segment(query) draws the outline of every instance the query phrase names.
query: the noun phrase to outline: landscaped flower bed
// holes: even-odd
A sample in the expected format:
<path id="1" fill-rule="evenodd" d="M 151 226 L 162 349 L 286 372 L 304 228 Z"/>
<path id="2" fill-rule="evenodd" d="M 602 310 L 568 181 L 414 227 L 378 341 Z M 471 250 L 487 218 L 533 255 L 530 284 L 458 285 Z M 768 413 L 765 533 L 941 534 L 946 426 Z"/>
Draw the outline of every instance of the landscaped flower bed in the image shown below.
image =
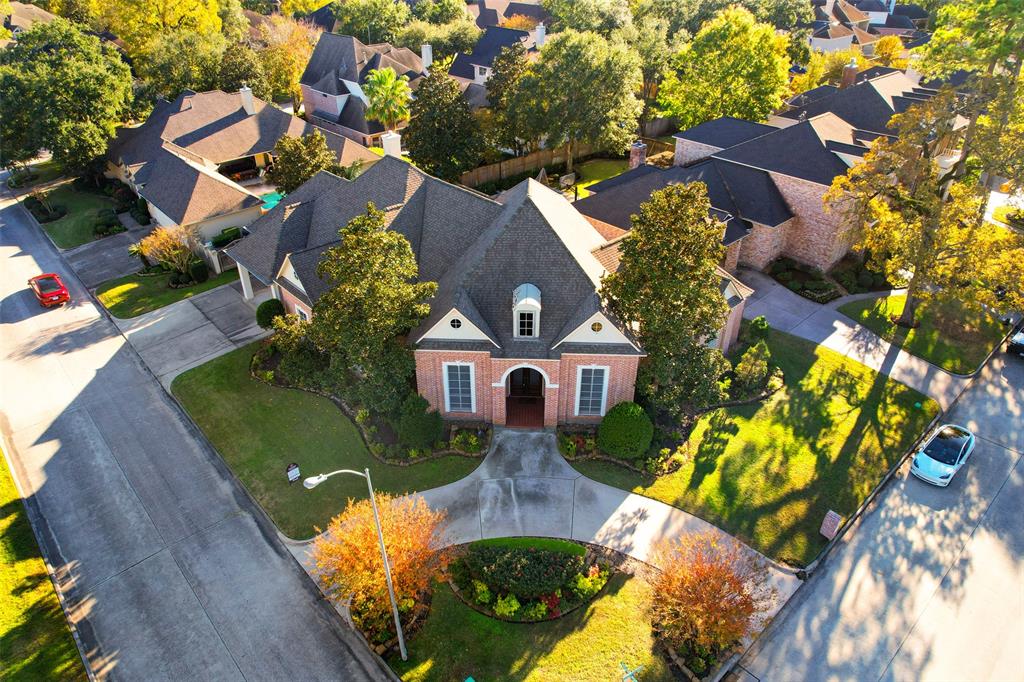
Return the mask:
<path id="1" fill-rule="evenodd" d="M 492 617 L 505 621 L 529 623 L 559 618 L 594 598 L 606 585 L 612 570 L 608 564 L 600 560 L 583 545 L 568 541 L 537 538 L 509 538 L 481 541 L 468 545 L 463 554 L 449 566 L 452 585 L 462 600 L 473 608 Z"/>
<path id="2" fill-rule="evenodd" d="M 834 283 L 825 278 L 821 271 L 783 256 L 769 266 L 768 271 L 774 279 L 791 290 L 808 299 L 820 303 L 826 303 L 839 297 L 841 293 Z"/>
<path id="3" fill-rule="evenodd" d="M 884 273 L 873 271 L 866 266 L 866 257 L 862 257 L 851 254 L 842 260 L 832 268 L 829 274 L 851 294 L 864 293 L 874 291 L 887 291 L 899 288 L 904 283 L 892 282 L 887 279 Z"/>

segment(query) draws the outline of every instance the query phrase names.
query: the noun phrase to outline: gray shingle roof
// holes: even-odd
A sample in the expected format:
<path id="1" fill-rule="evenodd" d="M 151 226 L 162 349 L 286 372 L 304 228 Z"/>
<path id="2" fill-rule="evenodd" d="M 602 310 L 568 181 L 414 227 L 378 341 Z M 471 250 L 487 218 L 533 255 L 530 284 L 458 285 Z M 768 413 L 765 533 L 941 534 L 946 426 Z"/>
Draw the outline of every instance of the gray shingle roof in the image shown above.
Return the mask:
<path id="1" fill-rule="evenodd" d="M 677 133 L 674 137 L 679 137 L 687 140 L 721 148 L 728 148 L 774 131 L 776 127 L 731 117 L 722 117 L 698 125 Z"/>
<path id="2" fill-rule="evenodd" d="M 406 74 L 412 81 L 424 75 L 421 57 L 407 48 L 398 48 L 386 43 L 366 45 L 354 37 L 325 32 L 320 36 L 308 63 L 300 79 L 300 83 L 329 94 L 344 94 L 345 90 L 339 90 L 339 79 L 362 83 L 368 72 L 374 69 L 391 67 L 398 75 Z"/>
<path id="3" fill-rule="evenodd" d="M 494 26 L 489 26 L 485 31 L 473 48 L 470 54 L 460 53 L 456 56 L 449 70 L 449 75 L 470 80 L 475 79 L 475 68 L 479 66 L 492 67 L 494 60 L 504 48 L 510 47 L 518 43 L 522 43 L 528 48 L 533 46 L 533 42 L 530 32 Z"/>
<path id="4" fill-rule="evenodd" d="M 852 86 L 838 90 L 830 96 L 823 97 L 787 112 L 781 115 L 793 119 L 810 118 L 826 112 L 834 114 L 858 129 L 881 133 L 889 133 L 888 123 L 892 116 L 903 111 L 915 101 L 926 99 L 928 95 L 915 92 L 917 84 L 899 70 L 888 70 L 883 73 L 876 72 Z"/>

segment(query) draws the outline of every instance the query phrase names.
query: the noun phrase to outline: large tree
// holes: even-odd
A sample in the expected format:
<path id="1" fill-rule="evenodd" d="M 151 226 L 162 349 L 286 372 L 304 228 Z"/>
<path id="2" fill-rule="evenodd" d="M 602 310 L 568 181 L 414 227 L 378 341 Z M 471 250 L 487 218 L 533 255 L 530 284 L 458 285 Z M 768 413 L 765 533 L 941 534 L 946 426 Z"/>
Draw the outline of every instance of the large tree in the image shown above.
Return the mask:
<path id="1" fill-rule="evenodd" d="M 869 251 L 873 268 L 883 270 L 891 277 L 909 277 L 906 303 L 898 322 L 901 326 L 914 326 L 919 302 L 933 296 L 953 297 L 998 306 L 1020 306 L 1022 280 L 1006 281 L 1007 274 L 996 267 L 1004 253 L 1014 252 L 1017 260 L 1024 260 L 1024 243 L 1021 236 L 1010 234 L 976 219 L 983 205 L 983 194 L 974 183 L 951 181 L 951 172 L 943 172 L 936 162 L 950 139 L 955 139 L 956 113 L 960 101 L 948 89 L 932 99 L 912 107 L 892 120 L 897 139 L 878 139 L 863 160 L 835 180 L 825 198 L 827 206 L 837 211 L 854 231 L 857 247 Z M 995 292 L 998 287 L 1007 287 L 1011 300 L 999 302 Z"/>
<path id="2" fill-rule="evenodd" d="M 513 107 L 541 137 L 546 136 L 548 146 L 567 145 L 567 171 L 571 172 L 577 146 L 581 143 L 597 146 L 608 150 L 623 151 L 634 138 L 638 120 L 644 104 L 635 96 L 643 84 L 639 56 L 622 42 L 607 40 L 596 33 L 567 30 L 557 35 L 542 48 L 539 60 L 519 82 Z"/>
<path id="3" fill-rule="evenodd" d="M 310 24 L 279 15 L 273 15 L 269 22 L 261 24 L 259 31 L 259 47 L 258 52 L 264 73 L 269 83 L 274 99 L 292 98 L 297 103 L 301 97 L 301 91 L 298 82 L 319 39 L 320 30 Z"/>
<path id="4" fill-rule="evenodd" d="M 252 48 L 245 44 L 240 43 L 229 45 L 223 54 L 219 74 L 219 88 L 227 92 L 235 92 L 243 86 L 249 86 L 255 97 L 268 101 L 273 98 L 273 91 L 265 72 L 259 54 Z"/>
<path id="5" fill-rule="evenodd" d="M 648 356 L 638 369 L 637 388 L 658 408 L 678 417 L 691 408 L 716 403 L 723 396 L 718 380 L 728 365 L 719 350 L 708 345 L 724 324 L 728 309 L 721 291 L 717 266 L 724 252 L 721 242 L 724 225 L 709 216 L 710 204 L 704 183 L 673 185 L 653 193 L 632 218 L 632 230 L 621 242 L 619 268 L 602 282 L 602 293 L 612 310 L 627 324 L 636 326 L 641 344 Z"/>
<path id="6" fill-rule="evenodd" d="M 682 30 L 695 35 L 720 12 L 732 6 L 741 7 L 753 13 L 759 22 L 767 23 L 782 31 L 792 31 L 803 24 L 809 24 L 813 19 L 813 4 L 804 0 L 638 0 L 635 12 L 638 17 L 652 15 L 660 17 L 668 21 L 672 33 Z"/>
<path id="7" fill-rule="evenodd" d="M 787 53 L 788 37 L 777 34 L 772 26 L 758 22 L 750 12 L 737 6 L 719 13 L 701 29 L 692 42 L 675 56 L 658 92 L 658 102 L 665 115 L 675 117 L 683 129 L 723 116 L 729 116 L 761 122 L 781 106 L 787 90 L 790 63 Z"/>
<path id="8" fill-rule="evenodd" d="M 417 282 L 418 268 L 411 246 L 403 235 L 386 227 L 385 214 L 370 203 L 365 214 L 355 218 L 339 231 L 340 243 L 326 252 L 318 267 L 318 274 L 330 287 L 314 306 L 310 329 L 311 340 L 323 352 L 329 355 L 332 370 L 339 381 L 344 382 L 353 372 L 360 377 L 353 390 L 361 401 L 371 409 L 389 415 L 396 414 L 408 392 L 414 365 L 411 354 L 401 337 L 429 313 L 428 301 L 436 291 L 436 282 Z"/>
<path id="9" fill-rule="evenodd" d="M 434 24 L 447 24 L 457 20 L 469 18 L 464 0 L 419 0 L 413 7 L 413 15 L 418 19 Z"/>
<path id="10" fill-rule="evenodd" d="M 629 4 L 621 0 L 542 0 L 542 5 L 551 15 L 557 30 L 591 31 L 607 36 L 613 31 L 624 28 L 630 24 L 632 19 Z"/>
<path id="11" fill-rule="evenodd" d="M 326 531 L 314 540 L 312 554 L 315 574 L 328 594 L 340 600 L 351 598 L 351 615 L 356 626 L 373 642 L 385 641 L 395 636 L 390 599 L 387 588 L 373 509 L 369 500 L 349 500 L 345 510 L 331 520 Z M 422 497 L 412 496 L 397 498 L 385 493 L 377 493 L 376 499 L 394 586 L 395 597 L 403 620 L 412 614 L 412 608 L 444 570 L 450 559 L 450 552 L 444 548 L 446 528 L 445 511 L 432 511 Z"/>
<path id="12" fill-rule="evenodd" d="M 151 86 L 153 90 L 166 98 L 173 100 L 184 88 L 199 92 L 215 89 L 220 86 L 220 74 L 227 42 L 219 33 L 202 34 L 189 30 L 170 30 L 162 33 L 149 42 L 144 52 L 139 55 L 137 71 L 139 76 Z"/>
<path id="13" fill-rule="evenodd" d="M 59 18 L 48 24 L 37 24 L 19 36 L 19 40 L 0 53 L 0 136 L 6 147 L 10 139 L 17 153 L 33 155 L 42 149 L 49 149 L 57 161 L 71 172 L 80 170 L 106 151 L 107 144 L 127 110 L 132 98 L 132 82 L 129 68 L 113 48 L 100 42 L 98 38 L 85 34 L 69 21 Z M 6 161 L 10 152 L 3 150 Z"/>
<path id="14" fill-rule="evenodd" d="M 218 0 L 219 7 L 218 14 L 221 21 L 221 33 L 230 44 L 240 43 L 247 38 L 250 27 L 248 19 L 243 12 L 243 7 L 240 0 Z"/>
<path id="15" fill-rule="evenodd" d="M 308 135 L 297 137 L 285 135 L 275 145 L 275 161 L 273 169 L 268 173 L 268 180 L 285 193 L 291 193 L 319 171 L 332 169 L 336 164 L 336 158 L 327 145 L 324 135 L 317 130 Z"/>
<path id="16" fill-rule="evenodd" d="M 409 20 L 411 13 L 408 4 L 403 0 L 346 0 L 334 4 L 337 21 L 336 32 L 354 36 L 366 43 L 390 42 Z"/>
<path id="17" fill-rule="evenodd" d="M 642 86 L 640 93 L 644 106 L 641 121 L 641 126 L 649 120 L 656 98 L 657 90 L 671 56 L 680 50 L 684 43 L 678 37 L 670 34 L 668 21 L 655 15 L 650 15 L 640 19 L 616 33 L 616 37 L 636 50 L 641 60 Z"/>
<path id="18" fill-rule="evenodd" d="M 405 47 L 418 53 L 424 43 L 432 46 L 435 59 L 453 55 L 459 52 L 470 52 L 483 33 L 471 18 L 461 18 L 445 24 L 435 24 L 420 20 L 411 21 L 400 29 L 391 42 L 397 47 Z"/>
<path id="19" fill-rule="evenodd" d="M 217 0 L 105 0 L 100 6 L 101 20 L 115 34 L 125 42 L 132 56 L 141 53 L 152 39 L 164 31 L 186 29 L 202 34 L 218 33 L 221 29 L 220 5 Z"/>
<path id="20" fill-rule="evenodd" d="M 474 167 L 479 161 L 484 149 L 484 141 L 480 125 L 462 94 L 458 83 L 447 74 L 447 64 L 440 62 L 427 77 L 421 80 L 416 92 L 416 97 L 411 106 L 411 120 L 405 131 L 405 140 L 410 158 L 419 167 L 443 179 L 454 182 L 466 171 Z"/>
<path id="21" fill-rule="evenodd" d="M 399 75 L 390 67 L 370 71 L 364 81 L 362 88 L 369 102 L 366 113 L 367 118 L 378 121 L 388 131 L 394 130 L 410 117 L 409 104 L 412 96 L 408 78 L 405 74 Z"/>
<path id="22" fill-rule="evenodd" d="M 485 133 L 490 147 L 500 149 L 511 149 L 514 153 L 520 154 L 533 146 L 533 139 L 534 132 L 530 126 L 526 126 L 514 108 L 514 100 L 520 81 L 530 68 L 525 48 L 520 42 L 513 45 L 502 49 L 492 63 L 492 71 L 487 83 L 487 91 L 490 107 L 479 113 L 484 123 Z"/>

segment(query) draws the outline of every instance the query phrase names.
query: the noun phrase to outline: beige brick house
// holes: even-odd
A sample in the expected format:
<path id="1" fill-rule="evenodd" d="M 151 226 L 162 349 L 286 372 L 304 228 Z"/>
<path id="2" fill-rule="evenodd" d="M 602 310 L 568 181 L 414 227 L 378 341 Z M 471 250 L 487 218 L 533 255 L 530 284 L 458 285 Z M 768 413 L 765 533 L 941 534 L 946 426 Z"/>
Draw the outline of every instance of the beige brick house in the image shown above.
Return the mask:
<path id="1" fill-rule="evenodd" d="M 352 182 L 321 172 L 250 227 L 251 234 L 229 249 L 244 280 L 253 277 L 268 285 L 289 311 L 307 318 L 328 285 L 315 273 L 324 251 L 338 243 L 338 229 L 364 211 L 369 201 L 385 211 L 389 227 L 406 235 L 415 253 L 421 279 L 439 283 L 429 316 L 407 336 L 415 355 L 417 390 L 447 419 L 525 426 L 596 422 L 616 403 L 633 399 L 637 366 L 644 354 L 631 331 L 601 304 L 601 277 L 619 267 L 618 248 L 626 232 L 583 216 L 562 195 L 530 179 L 494 199 L 434 178 L 395 157 L 387 156 Z M 735 340 L 748 290 L 721 270 L 721 289 L 732 310 L 727 323 L 711 343 L 725 349 Z"/>

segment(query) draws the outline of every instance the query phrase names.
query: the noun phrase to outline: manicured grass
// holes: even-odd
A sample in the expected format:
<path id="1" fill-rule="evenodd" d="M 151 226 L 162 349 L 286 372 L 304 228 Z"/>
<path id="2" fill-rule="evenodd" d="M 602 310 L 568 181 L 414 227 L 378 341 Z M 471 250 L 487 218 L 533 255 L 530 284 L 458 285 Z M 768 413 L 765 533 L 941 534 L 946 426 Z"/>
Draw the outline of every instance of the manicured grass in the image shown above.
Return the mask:
<path id="1" fill-rule="evenodd" d="M 701 417 L 689 438 L 692 459 L 677 472 L 653 479 L 606 462 L 580 462 L 573 466 L 591 478 L 668 503 L 695 514 L 737 536 L 766 555 L 798 565 L 808 564 L 826 543 L 818 531 L 823 518 L 830 508 L 847 517 L 916 439 L 939 409 L 922 395 L 839 354 L 786 334 L 772 331 L 768 340 L 773 362 L 785 371 L 785 387 L 764 403 L 716 410 Z"/>
<path id="2" fill-rule="evenodd" d="M 481 682 L 501 680 L 620 680 L 623 674 L 620 663 L 625 663 L 632 669 L 642 665 L 638 680 L 673 680 L 667 666 L 655 650 L 650 621 L 646 615 L 652 591 L 641 579 L 618 574 L 610 579 L 605 591 L 591 603 L 560 619 L 529 624 L 507 623 L 481 614 L 462 603 L 445 584 L 436 586 L 429 616 L 423 626 L 408 642 L 409 660 L 404 662 L 395 654 L 388 662 L 403 680 L 422 682 L 431 680 L 460 682 L 470 676 Z"/>
<path id="3" fill-rule="evenodd" d="M 578 178 L 576 186 L 578 190 L 578 198 L 582 199 L 592 195 L 586 187 L 618 175 L 628 170 L 628 160 L 622 159 L 594 159 L 578 164 L 575 168 Z"/>
<path id="4" fill-rule="evenodd" d="M 58 247 L 68 249 L 93 241 L 94 237 L 93 230 L 98 215 L 102 210 L 115 208 L 113 199 L 97 194 L 75 191 L 70 182 L 61 185 L 49 191 L 48 196 L 51 203 L 65 207 L 68 214 L 58 220 L 43 224 L 44 229 Z"/>
<path id="5" fill-rule="evenodd" d="M 364 479 L 348 475 L 338 475 L 312 490 L 306 490 L 300 482 L 287 483 L 286 466 L 293 462 L 299 464 L 302 478 L 343 468 L 360 471 L 369 466 L 375 490 L 399 494 L 439 486 L 464 477 L 477 466 L 478 460 L 454 456 L 431 460 L 406 467 L 386 465 L 373 458 L 366 449 L 354 424 L 329 400 L 302 391 L 272 387 L 251 378 L 247 369 L 257 345 L 248 345 L 176 377 L 171 389 L 244 485 L 285 534 L 295 539 L 312 537 L 315 527 L 325 528 L 329 520 L 343 509 L 348 498 L 362 499 L 368 495 Z"/>
<path id="6" fill-rule="evenodd" d="M 929 301 L 919 306 L 917 315 L 920 325 L 912 330 L 898 326 L 891 321 L 900 316 L 906 301 L 906 295 L 895 295 L 890 297 L 851 302 L 840 307 L 839 311 L 906 351 L 948 371 L 961 374 L 968 374 L 975 371 L 1002 337 L 1005 331 L 998 320 L 980 307 L 954 302 Z"/>
<path id="7" fill-rule="evenodd" d="M 42 559 L 22 502 L 0 452 L 0 602 L 0 680 L 85 680 L 86 676 L 82 661 Z"/>
<path id="8" fill-rule="evenodd" d="M 105 282 L 98 287 L 96 294 L 100 302 L 115 316 L 122 319 L 132 318 L 234 281 L 238 278 L 237 270 L 230 269 L 202 283 L 183 288 L 170 288 L 168 284 L 171 274 L 167 273 L 143 276 L 135 274 Z"/>
<path id="9" fill-rule="evenodd" d="M 27 190 L 39 185 L 47 183 L 57 179 L 63 174 L 63 169 L 54 161 L 52 159 L 30 165 L 31 172 L 37 175 L 35 179 L 17 188 L 21 191 Z"/>
<path id="10" fill-rule="evenodd" d="M 483 539 L 472 544 L 476 545 L 500 547 L 512 549 L 517 548 L 533 548 L 584 557 L 586 553 L 586 548 L 578 543 L 552 538 L 530 537 L 507 537 L 503 538 Z"/>

